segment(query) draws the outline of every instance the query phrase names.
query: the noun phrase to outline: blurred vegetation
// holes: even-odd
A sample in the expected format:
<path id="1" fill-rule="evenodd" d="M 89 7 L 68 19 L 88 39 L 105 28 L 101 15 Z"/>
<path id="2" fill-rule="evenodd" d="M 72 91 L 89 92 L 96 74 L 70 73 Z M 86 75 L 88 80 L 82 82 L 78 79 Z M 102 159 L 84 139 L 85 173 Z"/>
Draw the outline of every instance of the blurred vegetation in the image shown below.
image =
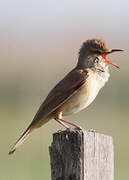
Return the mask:
<path id="1" fill-rule="evenodd" d="M 0 112 L 1 116 L 0 137 L 0 171 L 0 180 L 18 180 L 50 179 L 50 168 L 48 148 L 51 143 L 52 134 L 58 130 L 63 128 L 53 120 L 52 120 L 44 126 L 33 133 L 12 157 L 7 155 L 10 148 L 30 123 L 37 110 L 51 88 L 69 71 L 75 66 L 77 59 L 77 52 L 82 42 L 87 39 L 93 37 L 100 37 L 106 40 L 110 48 L 120 48 L 125 49 L 125 52 L 110 55 L 110 59 L 114 61 L 120 66 L 120 70 L 110 66 L 111 76 L 109 81 L 99 94 L 94 102 L 86 109 L 79 113 L 69 117 L 64 117 L 69 120 L 74 121 L 81 126 L 87 129 L 93 128 L 99 132 L 113 136 L 115 148 L 115 180 L 129 179 L 129 145 L 128 141 L 129 133 L 129 67 L 128 55 L 129 39 L 128 40 L 129 23 L 128 19 L 129 13 L 128 9 L 129 5 L 128 1 L 123 2 L 119 1 L 101 1 L 100 5 L 96 2 L 83 2 L 67 1 L 63 2 L 55 1 L 26 1 L 24 0 L 20 2 L 10 1 L 3 2 L 2 7 L 0 7 L 1 19 L 0 39 L 1 39 L 0 47 L 1 51 L 0 56 L 1 61 L 0 82 Z"/>

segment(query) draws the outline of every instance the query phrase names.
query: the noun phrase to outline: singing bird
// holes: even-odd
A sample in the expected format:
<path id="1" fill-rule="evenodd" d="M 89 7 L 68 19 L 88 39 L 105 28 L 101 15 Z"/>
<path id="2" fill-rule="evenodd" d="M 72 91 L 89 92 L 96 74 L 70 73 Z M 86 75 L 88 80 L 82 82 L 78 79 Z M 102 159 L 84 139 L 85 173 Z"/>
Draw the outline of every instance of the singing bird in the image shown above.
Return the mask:
<path id="1" fill-rule="evenodd" d="M 76 113 L 80 111 L 90 105 L 97 95 L 99 91 L 105 84 L 108 81 L 110 74 L 109 75 L 108 65 L 111 64 L 118 68 L 117 64 L 107 58 L 108 54 L 119 51 L 124 51 L 120 49 L 111 49 L 113 50 L 108 49 L 106 44 L 104 40 L 98 39 L 91 39 L 84 42 L 81 47 L 79 51 L 78 61 L 76 67 L 65 76 L 50 92 L 43 103 L 41 105 L 38 111 L 34 117 L 33 120 L 29 126 L 9 152 L 9 154 L 12 154 L 25 140 L 32 132 L 34 130 L 40 127 L 49 121 L 49 120 L 54 119 L 61 124 L 67 128 L 70 128 L 65 124 L 69 124 L 81 129 L 80 127 L 73 123 L 69 121 L 62 119 L 63 116 L 72 115 L 70 114 Z"/>

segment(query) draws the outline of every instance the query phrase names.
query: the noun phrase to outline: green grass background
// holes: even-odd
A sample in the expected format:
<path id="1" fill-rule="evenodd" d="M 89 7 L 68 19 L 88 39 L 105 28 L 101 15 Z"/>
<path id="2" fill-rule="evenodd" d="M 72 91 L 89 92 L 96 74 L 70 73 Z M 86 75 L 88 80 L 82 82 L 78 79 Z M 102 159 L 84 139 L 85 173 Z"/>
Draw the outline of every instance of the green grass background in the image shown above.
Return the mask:
<path id="1" fill-rule="evenodd" d="M 50 162 L 48 150 L 52 140 L 52 134 L 57 131 L 63 128 L 53 120 L 49 122 L 44 126 L 33 133 L 19 149 L 12 156 L 8 156 L 8 151 L 30 123 L 37 110 L 51 88 L 69 71 L 76 65 L 78 49 L 83 41 L 89 38 L 98 37 L 105 39 L 111 48 L 120 48 L 125 49 L 125 52 L 112 54 L 108 57 L 116 62 L 120 66 L 120 70 L 110 66 L 111 76 L 109 81 L 99 94 L 93 103 L 88 108 L 77 114 L 65 118 L 87 129 L 94 129 L 101 133 L 113 136 L 114 141 L 115 161 L 115 180 L 129 180 L 129 88 L 129 63 L 128 59 L 129 41 L 128 37 L 129 27 L 129 20 L 128 22 L 129 13 L 128 9 L 129 5 L 128 1 L 100 1 L 99 5 L 97 1 L 90 2 L 84 1 L 66 1 L 62 2 L 56 1 L 20 1 L 3 1 L 0 10 L 0 57 L 1 61 L 0 74 L 0 161 L 0 180 L 43 180 L 41 179 L 50 180 Z"/>

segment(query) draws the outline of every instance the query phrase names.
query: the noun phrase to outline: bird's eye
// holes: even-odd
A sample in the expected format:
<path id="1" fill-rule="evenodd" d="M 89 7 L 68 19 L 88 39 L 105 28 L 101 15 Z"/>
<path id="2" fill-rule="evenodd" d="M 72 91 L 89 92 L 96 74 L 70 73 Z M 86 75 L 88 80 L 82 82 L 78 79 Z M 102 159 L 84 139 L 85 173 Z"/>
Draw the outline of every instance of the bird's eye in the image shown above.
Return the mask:
<path id="1" fill-rule="evenodd" d="M 94 63 L 98 63 L 99 62 L 99 58 L 97 56 L 94 60 Z"/>

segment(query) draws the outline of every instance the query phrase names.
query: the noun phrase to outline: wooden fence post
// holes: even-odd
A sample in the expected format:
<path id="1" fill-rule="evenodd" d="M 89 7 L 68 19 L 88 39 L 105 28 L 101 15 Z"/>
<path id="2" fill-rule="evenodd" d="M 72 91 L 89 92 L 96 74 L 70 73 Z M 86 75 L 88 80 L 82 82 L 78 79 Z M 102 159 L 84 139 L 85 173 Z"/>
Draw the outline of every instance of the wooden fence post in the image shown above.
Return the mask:
<path id="1" fill-rule="evenodd" d="M 50 154 L 51 166 L 51 174 L 52 180 L 113 180 L 114 178 L 114 163 L 113 146 L 112 137 L 94 132 L 82 130 L 80 131 L 76 129 L 61 131 L 54 134 L 53 135 L 53 140 L 52 144 L 49 149 Z"/>

